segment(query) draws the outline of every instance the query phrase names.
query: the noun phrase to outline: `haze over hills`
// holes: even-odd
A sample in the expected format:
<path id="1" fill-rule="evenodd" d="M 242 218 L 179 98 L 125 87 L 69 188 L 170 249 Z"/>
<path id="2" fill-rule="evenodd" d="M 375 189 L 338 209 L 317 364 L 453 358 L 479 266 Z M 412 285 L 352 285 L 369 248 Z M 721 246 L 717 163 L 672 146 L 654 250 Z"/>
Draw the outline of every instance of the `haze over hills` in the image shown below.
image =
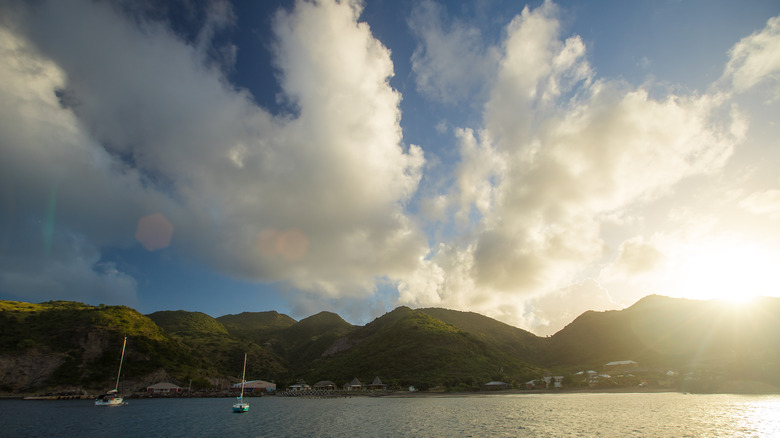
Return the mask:
<path id="1" fill-rule="evenodd" d="M 765 363 L 778 361 L 780 350 L 780 298 L 763 297 L 746 304 L 717 301 L 696 301 L 651 295 L 642 299 L 632 306 L 620 311 L 586 312 L 550 338 L 546 346 L 543 361 L 550 366 L 600 365 L 605 357 L 626 357 L 650 366 L 665 366 L 677 368 L 704 366 L 710 364 L 742 367 L 753 364 L 763 368 Z"/>
<path id="2" fill-rule="evenodd" d="M 367 383 L 377 376 L 393 387 L 413 385 L 421 389 L 441 386 L 450 390 L 474 390 L 490 380 L 500 380 L 521 388 L 526 381 L 551 374 L 564 375 L 568 386 L 587 385 L 574 373 L 584 369 L 600 369 L 609 361 L 634 360 L 645 373 L 705 371 L 721 380 L 755 380 L 778 387 L 780 382 L 780 299 L 763 298 L 742 307 L 711 301 L 697 301 L 649 295 L 625 310 L 584 313 L 555 335 L 544 338 L 478 314 L 437 308 L 414 309 L 400 307 L 363 326 L 353 326 L 334 313 L 322 312 L 299 321 L 275 312 L 248 312 L 214 318 L 201 312 L 165 311 L 144 315 L 124 306 L 94 306 L 62 301 L 34 304 L 0 300 L 0 392 L 25 393 L 80 388 L 94 392 L 112 385 L 122 337 L 128 335 L 125 374 L 127 385 L 135 390 L 165 380 L 206 390 L 225 387 L 240 376 L 243 352 L 248 353 L 247 378 L 275 381 L 280 389 L 302 378 L 309 383 L 328 379 L 340 385 L 356 377 Z"/>

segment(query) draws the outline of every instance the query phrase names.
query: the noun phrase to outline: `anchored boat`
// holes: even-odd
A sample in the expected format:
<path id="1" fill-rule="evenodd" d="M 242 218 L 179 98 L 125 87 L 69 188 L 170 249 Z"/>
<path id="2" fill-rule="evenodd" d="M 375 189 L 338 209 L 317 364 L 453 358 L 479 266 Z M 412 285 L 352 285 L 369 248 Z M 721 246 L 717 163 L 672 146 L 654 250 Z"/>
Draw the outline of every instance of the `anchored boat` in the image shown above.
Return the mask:
<path id="1" fill-rule="evenodd" d="M 127 337 L 124 337 L 124 339 L 117 378 L 115 388 L 106 392 L 106 393 L 100 395 L 95 401 L 95 406 L 119 406 L 125 404 L 121 395 L 118 391 L 124 354 L 126 345 Z"/>
<path id="2" fill-rule="evenodd" d="M 241 391 L 240 395 L 237 399 L 237 402 L 233 406 L 233 412 L 238 413 L 248 412 L 249 408 L 249 404 L 243 401 L 243 395 L 245 379 L 245 374 L 247 355 L 245 352 L 244 364 L 242 374 Z"/>

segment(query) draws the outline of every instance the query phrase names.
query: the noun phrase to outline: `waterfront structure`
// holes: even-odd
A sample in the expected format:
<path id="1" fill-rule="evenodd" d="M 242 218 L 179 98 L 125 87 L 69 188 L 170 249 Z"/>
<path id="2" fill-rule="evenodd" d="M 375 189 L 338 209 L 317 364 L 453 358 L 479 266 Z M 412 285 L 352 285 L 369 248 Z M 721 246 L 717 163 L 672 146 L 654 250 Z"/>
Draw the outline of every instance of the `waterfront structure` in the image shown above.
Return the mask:
<path id="1" fill-rule="evenodd" d="M 146 387 L 146 392 L 150 394 L 168 394 L 179 393 L 183 392 L 183 388 L 169 382 L 162 382 Z"/>
<path id="2" fill-rule="evenodd" d="M 244 392 L 275 392 L 277 388 L 275 383 L 270 382 L 262 380 L 255 380 L 251 381 L 244 382 Z M 238 383 L 233 385 L 233 390 L 239 390 L 242 384 Z"/>

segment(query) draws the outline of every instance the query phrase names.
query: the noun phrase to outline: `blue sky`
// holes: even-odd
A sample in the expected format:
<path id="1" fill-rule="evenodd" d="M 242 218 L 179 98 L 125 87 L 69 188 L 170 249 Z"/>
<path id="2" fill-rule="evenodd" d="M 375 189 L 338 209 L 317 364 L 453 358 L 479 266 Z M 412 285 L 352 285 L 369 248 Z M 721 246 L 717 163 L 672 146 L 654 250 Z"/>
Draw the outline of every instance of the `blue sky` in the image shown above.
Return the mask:
<path id="1" fill-rule="evenodd" d="M 128 305 L 142 312 L 183 309 L 217 315 L 273 309 L 299 319 L 326 309 L 360 325 L 400 305 L 476 311 L 541 335 L 552 334 L 584 311 L 622 308 L 651 293 L 699 299 L 780 295 L 780 282 L 773 273 L 780 259 L 780 206 L 778 100 L 780 96 L 780 1 L 680 1 L 521 2 L 496 0 L 460 1 L 148 1 L 5 1 L 0 8 L 0 236 L 0 299 L 37 302 L 54 299 Z"/>

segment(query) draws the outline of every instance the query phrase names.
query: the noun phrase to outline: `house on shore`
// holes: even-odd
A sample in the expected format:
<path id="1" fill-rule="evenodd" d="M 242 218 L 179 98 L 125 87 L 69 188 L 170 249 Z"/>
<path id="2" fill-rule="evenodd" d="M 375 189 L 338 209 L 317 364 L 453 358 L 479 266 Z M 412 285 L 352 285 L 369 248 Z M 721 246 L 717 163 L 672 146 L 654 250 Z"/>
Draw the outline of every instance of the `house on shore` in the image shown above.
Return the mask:
<path id="1" fill-rule="evenodd" d="M 382 391 L 386 390 L 387 385 L 382 383 L 379 377 L 377 375 L 371 384 L 367 385 L 369 390 L 376 391 Z"/>
<path id="2" fill-rule="evenodd" d="M 276 392 L 276 385 L 277 384 L 261 380 L 255 380 L 251 381 L 244 382 L 244 392 Z M 241 390 L 241 383 L 237 383 L 231 386 L 233 390 Z"/>
<path id="3" fill-rule="evenodd" d="M 639 363 L 632 360 L 623 360 L 619 361 L 613 361 L 608 363 L 604 365 L 605 370 L 611 370 L 611 371 L 627 369 L 631 369 L 639 367 Z"/>
<path id="4" fill-rule="evenodd" d="M 354 391 L 363 389 L 363 385 L 356 376 L 353 380 L 343 386 L 343 389 L 347 391 Z"/>
<path id="5" fill-rule="evenodd" d="M 183 388 L 169 382 L 161 382 L 150 386 L 145 389 L 148 394 L 175 394 L 183 392 Z"/>
<path id="6" fill-rule="evenodd" d="M 552 388 L 559 389 L 563 387 L 563 376 L 546 376 L 542 379 L 544 379 L 546 389 L 547 388 Z"/>
<path id="7" fill-rule="evenodd" d="M 320 381 L 314 384 L 313 387 L 316 390 L 325 390 L 329 391 L 336 390 L 337 386 L 334 382 L 325 380 L 326 381 Z"/>
<path id="8" fill-rule="evenodd" d="M 311 386 L 307 384 L 303 379 L 297 381 L 297 383 L 289 387 L 288 391 L 306 391 L 311 390 Z"/>
<path id="9" fill-rule="evenodd" d="M 491 391 L 496 390 L 504 390 L 509 388 L 509 384 L 505 382 L 499 381 L 492 381 L 487 383 L 482 386 L 483 390 L 487 390 Z"/>

